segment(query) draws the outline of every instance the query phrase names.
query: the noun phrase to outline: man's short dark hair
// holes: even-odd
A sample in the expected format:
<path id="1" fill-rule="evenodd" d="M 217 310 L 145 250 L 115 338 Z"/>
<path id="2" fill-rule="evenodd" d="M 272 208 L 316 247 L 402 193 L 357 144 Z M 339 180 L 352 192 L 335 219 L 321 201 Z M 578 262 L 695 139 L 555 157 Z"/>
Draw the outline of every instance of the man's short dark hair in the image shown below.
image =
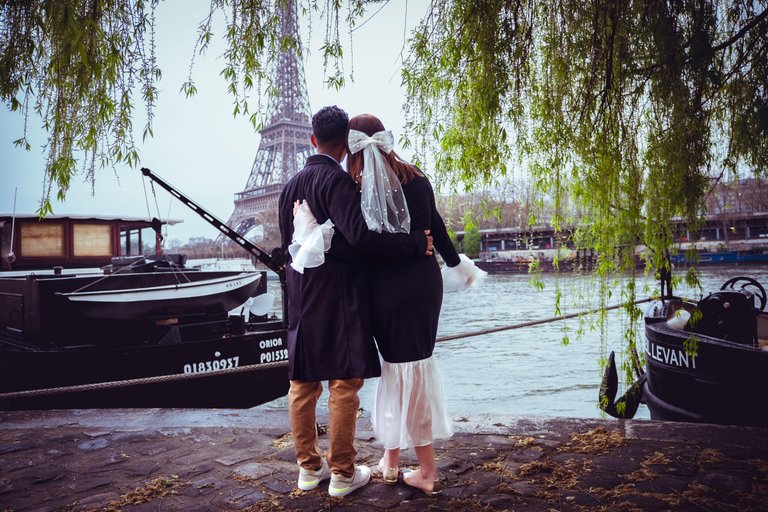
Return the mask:
<path id="1" fill-rule="evenodd" d="M 322 108 L 313 116 L 312 121 L 313 133 L 317 141 L 324 144 L 337 142 L 341 143 L 345 142 L 348 120 L 348 116 L 346 112 L 334 105 Z"/>

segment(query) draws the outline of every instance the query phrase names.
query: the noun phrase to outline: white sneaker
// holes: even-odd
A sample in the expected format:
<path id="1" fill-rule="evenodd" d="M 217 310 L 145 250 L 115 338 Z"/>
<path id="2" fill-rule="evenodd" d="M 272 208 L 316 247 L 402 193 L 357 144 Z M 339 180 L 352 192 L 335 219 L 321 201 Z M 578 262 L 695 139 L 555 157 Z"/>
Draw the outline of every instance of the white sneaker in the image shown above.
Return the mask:
<path id="1" fill-rule="evenodd" d="M 321 468 L 315 471 L 308 470 L 301 467 L 298 482 L 298 488 L 305 491 L 315 489 L 321 481 L 330 479 L 332 474 L 325 460 L 323 462 Z"/>
<path id="2" fill-rule="evenodd" d="M 347 495 L 359 488 L 365 485 L 370 481 L 371 473 L 370 467 L 362 466 L 355 466 L 355 472 L 352 478 L 345 478 L 341 475 L 333 474 L 331 478 L 331 482 L 329 486 L 329 495 L 335 497 L 342 497 Z"/>

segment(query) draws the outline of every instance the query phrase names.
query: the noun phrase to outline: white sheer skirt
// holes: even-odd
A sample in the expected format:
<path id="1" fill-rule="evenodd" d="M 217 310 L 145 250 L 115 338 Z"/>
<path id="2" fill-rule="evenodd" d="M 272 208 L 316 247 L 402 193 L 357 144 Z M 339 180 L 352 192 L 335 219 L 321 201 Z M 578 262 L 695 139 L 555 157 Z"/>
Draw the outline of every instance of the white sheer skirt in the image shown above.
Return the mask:
<path id="1" fill-rule="evenodd" d="M 433 356 L 419 361 L 400 363 L 382 362 L 382 372 L 378 382 L 374 399 L 372 418 L 374 434 L 383 444 L 385 449 L 390 449 L 426 446 L 432 443 L 434 438 L 446 438 L 451 436 L 454 431 L 445 411 L 441 379 Z"/>

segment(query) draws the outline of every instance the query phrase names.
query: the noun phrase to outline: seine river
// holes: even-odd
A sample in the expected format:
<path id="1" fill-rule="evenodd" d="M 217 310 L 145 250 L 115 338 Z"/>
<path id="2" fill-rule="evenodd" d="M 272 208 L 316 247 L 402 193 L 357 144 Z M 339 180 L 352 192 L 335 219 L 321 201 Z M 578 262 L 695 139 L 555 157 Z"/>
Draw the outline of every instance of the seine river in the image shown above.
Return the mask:
<path id="1" fill-rule="evenodd" d="M 447 410 L 452 413 L 487 413 L 595 418 L 601 417 L 601 411 L 596 407 L 602 372 L 599 365 L 601 338 L 605 339 L 605 355 L 612 350 L 619 354 L 623 348 L 622 335 L 628 324 L 626 317 L 615 310 L 609 312 L 601 334 L 601 327 L 590 322 L 596 315 L 583 316 L 583 323 L 577 318 L 437 343 L 434 354 L 442 376 Z M 599 308 L 589 277 L 571 273 L 541 273 L 542 290 L 531 286 L 531 276 L 526 274 L 489 274 L 481 285 L 463 292 L 444 294 L 438 338 L 554 318 L 557 289 L 562 293 L 560 314 L 564 315 Z M 674 290 L 676 296 L 695 298 L 717 291 L 725 281 L 736 276 L 750 276 L 768 288 L 768 266 L 701 267 L 702 290 L 694 291 L 682 286 Z M 360 392 L 361 407 L 370 411 L 376 380 L 371 378 Z M 638 298 L 648 298 L 659 283 L 642 276 L 638 280 Z M 651 414 L 642 404 L 634 418 L 649 419 Z M 288 401 L 284 398 L 261 407 L 285 408 Z M 621 291 L 617 287 L 608 305 L 618 304 Z M 327 407 L 327 390 L 321 398 L 320 407 Z M 637 336 L 644 343 L 644 334 L 641 328 Z M 578 308 L 573 299 L 581 296 Z M 648 303 L 638 306 L 644 311 Z M 593 298 L 588 304 L 585 297 Z"/>

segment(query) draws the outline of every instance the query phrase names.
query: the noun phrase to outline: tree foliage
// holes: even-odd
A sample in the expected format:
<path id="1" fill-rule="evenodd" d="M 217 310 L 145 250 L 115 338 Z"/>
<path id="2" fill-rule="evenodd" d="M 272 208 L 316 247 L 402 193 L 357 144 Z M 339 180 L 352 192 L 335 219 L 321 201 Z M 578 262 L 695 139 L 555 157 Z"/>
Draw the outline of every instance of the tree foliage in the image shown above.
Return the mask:
<path id="1" fill-rule="evenodd" d="M 51 211 L 50 199 L 51 187 L 56 184 L 59 199 L 63 199 L 78 166 L 76 155 L 80 155 L 80 168 L 92 180 L 97 167 L 118 163 L 134 164 L 137 160 L 132 124 L 135 94 L 140 94 L 148 108 L 154 104 L 157 91 L 155 84 L 162 74 L 156 66 L 151 36 L 154 30 L 154 3 L 110 1 L 37 1 L 3 2 L 0 14 L 0 98 L 13 111 L 20 111 L 27 118 L 31 111 L 40 117 L 48 133 L 45 193 L 40 213 Z M 14 144 L 30 149 L 26 131 Z M 151 111 L 143 134 L 151 134 Z"/>
<path id="2" fill-rule="evenodd" d="M 673 243 L 670 219 L 683 216 L 694 230 L 706 210 L 706 197 L 722 177 L 750 173 L 763 176 L 768 170 L 768 11 L 767 1 L 674 0 L 665 2 L 650 0 L 533 1 L 525 0 L 436 0 L 414 36 L 404 78 L 409 94 L 410 133 L 420 151 L 436 153 L 437 170 L 449 184 L 493 182 L 505 176 L 512 161 L 529 171 L 538 189 L 554 197 L 553 225 L 557 227 L 570 219 L 560 200 L 570 197 L 581 213 L 578 245 L 596 248 L 600 258 L 596 268 L 601 304 L 605 304 L 611 293 L 608 284 L 621 272 L 634 273 L 634 243 L 645 244 L 654 269 L 665 265 L 663 256 Z M 622 292 L 625 302 L 635 302 L 637 293 L 631 278 Z M 634 330 L 628 329 L 629 351 L 634 350 Z M 640 319 L 636 307 L 629 308 L 630 317 Z"/>
<path id="3" fill-rule="evenodd" d="M 423 149 L 436 152 L 437 170 L 452 185 L 494 182 L 505 175 L 512 160 L 530 170 L 540 190 L 553 193 L 555 199 L 572 196 L 585 212 L 585 234 L 607 258 L 618 237 L 638 239 L 655 249 L 656 264 L 671 241 L 668 219 L 684 215 L 694 224 L 705 210 L 705 197 L 724 173 L 765 173 L 768 168 L 768 9 L 768 2 L 674 1 L 670 2 L 602 0 L 597 1 L 437 0 L 414 36 L 404 80 L 409 92 L 410 129 Z M 559 225 L 566 213 L 556 205 L 553 222 Z"/>
<path id="4" fill-rule="evenodd" d="M 436 200 L 437 209 L 449 230 L 463 231 L 467 224 L 474 224 L 480 229 L 500 229 L 517 228 L 522 232 L 530 229 L 540 219 L 548 219 L 552 216 L 553 206 L 552 196 L 539 194 L 532 183 L 522 181 L 516 184 L 506 181 L 502 186 L 456 195 L 437 195 Z M 580 217 L 577 210 L 571 209 L 576 217 Z M 567 208 L 573 208 L 569 203 Z"/>
<path id="5" fill-rule="evenodd" d="M 478 184 L 493 184 L 512 167 L 526 167 L 538 189 L 555 197 L 555 224 L 566 214 L 556 203 L 567 194 L 583 207 L 594 236 L 619 229 L 604 230 L 607 221 L 661 249 L 670 236 L 660 228 L 672 216 L 684 215 L 694 219 L 702 213 L 705 196 L 725 173 L 764 172 L 768 165 L 768 37 L 768 1 L 710 0 L 592 0 L 434 0 L 413 36 L 402 75 L 408 94 L 409 129 L 422 151 L 433 151 L 441 181 L 469 189 Z M 31 0 L 3 3 L 0 12 L 0 96 L 10 109 L 40 115 L 49 134 L 47 176 L 63 198 L 78 167 L 91 178 L 99 167 L 137 161 L 132 125 L 138 94 L 148 117 L 142 135 L 152 135 L 152 110 L 157 98 L 156 82 L 162 76 L 154 58 L 154 11 L 158 0 Z M 269 91 L 269 64 L 286 46 L 302 51 L 300 42 L 280 37 L 280 15 L 291 0 L 211 0 L 209 14 L 200 26 L 196 53 L 204 53 L 213 38 L 212 21 L 218 13 L 225 18 L 223 72 L 234 101 L 233 111 L 259 121 L 248 102 L 250 95 Z M 301 13 L 319 13 L 325 29 L 322 57 L 329 67 L 329 85 L 344 85 L 340 27 L 353 27 L 374 0 L 333 1 L 297 0 Z M 194 95 L 196 86 L 191 75 L 182 90 Z M 25 133 L 16 143 L 28 147 Z"/>
<path id="6" fill-rule="evenodd" d="M 482 236 L 477 227 L 472 225 L 467 227 L 464 234 L 462 246 L 463 248 L 463 252 L 471 259 L 475 259 L 479 257 Z"/>
<path id="7" fill-rule="evenodd" d="M 146 112 L 146 123 L 142 131 L 143 139 L 153 134 L 153 112 L 158 96 L 157 84 L 162 75 L 155 58 L 155 10 L 160 0 L 25 0 L 1 2 L 0 7 L 0 99 L 11 111 L 19 111 L 28 122 L 30 115 L 38 116 L 47 132 L 45 181 L 40 210 L 41 215 L 52 211 L 51 196 L 54 190 L 59 200 L 64 200 L 74 174 L 81 173 L 93 184 L 98 169 L 126 164 L 133 167 L 138 161 L 138 151 L 132 124 L 138 107 Z M 293 47 L 302 52 L 300 42 L 280 34 L 282 9 L 295 8 L 293 0 L 210 0 L 210 11 L 198 28 L 199 37 L 193 55 L 206 52 L 213 38 L 213 19 L 220 15 L 224 20 L 223 36 L 228 48 L 224 54 L 222 75 L 233 98 L 233 114 L 249 116 L 255 127 L 259 124 L 259 111 L 252 112 L 248 101 L 253 93 L 260 102 L 263 91 L 272 92 L 269 71 L 280 50 Z M 305 13 L 318 12 L 327 21 L 322 52 L 331 85 L 342 86 L 344 81 L 341 64 L 340 17 L 341 3 L 303 0 L 300 7 Z M 353 0 L 348 5 L 347 24 L 352 25 L 362 15 L 365 1 Z M 191 70 L 190 77 L 181 88 L 188 96 L 197 93 Z M 25 123 L 24 133 L 15 141 L 15 145 L 30 149 Z"/>
<path id="8" fill-rule="evenodd" d="M 438 169 L 454 183 L 490 182 L 506 174 L 508 164 L 514 156 L 533 173 L 540 188 L 554 192 L 570 190 L 586 207 L 595 232 L 602 230 L 600 214 L 608 218 L 627 217 L 633 233 L 645 225 L 647 238 L 652 242 L 667 234 L 652 234 L 672 216 L 684 215 L 694 219 L 701 214 L 705 195 L 725 171 L 765 173 L 768 168 L 768 19 L 768 2 L 677 1 L 623 1 L 561 2 L 513 0 L 445 0 L 435 3 L 415 35 L 404 79 L 409 91 L 412 132 L 437 154 Z"/>
<path id="9" fill-rule="evenodd" d="M 460 250 L 460 243 L 456 234 L 455 231 L 451 230 L 449 232 L 449 237 L 452 244 L 457 252 L 461 251 Z"/>

